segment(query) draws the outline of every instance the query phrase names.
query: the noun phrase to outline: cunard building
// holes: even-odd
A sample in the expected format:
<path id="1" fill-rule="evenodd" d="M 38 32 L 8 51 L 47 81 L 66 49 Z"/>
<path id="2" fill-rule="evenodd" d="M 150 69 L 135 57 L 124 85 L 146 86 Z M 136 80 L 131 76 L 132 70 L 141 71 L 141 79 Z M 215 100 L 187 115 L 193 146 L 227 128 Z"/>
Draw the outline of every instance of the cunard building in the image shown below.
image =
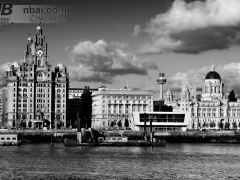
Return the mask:
<path id="1" fill-rule="evenodd" d="M 53 68 L 49 62 L 48 53 L 48 49 L 42 29 L 39 24 L 36 29 L 36 33 L 34 37 L 28 37 L 27 42 L 26 49 L 23 62 L 19 63 L 13 63 L 10 68 L 6 70 L 7 93 L 7 126 L 11 127 L 40 128 L 46 127 L 49 128 L 55 128 L 66 127 L 67 123 L 67 102 L 69 82 L 68 73 L 66 67 L 60 64 Z"/>

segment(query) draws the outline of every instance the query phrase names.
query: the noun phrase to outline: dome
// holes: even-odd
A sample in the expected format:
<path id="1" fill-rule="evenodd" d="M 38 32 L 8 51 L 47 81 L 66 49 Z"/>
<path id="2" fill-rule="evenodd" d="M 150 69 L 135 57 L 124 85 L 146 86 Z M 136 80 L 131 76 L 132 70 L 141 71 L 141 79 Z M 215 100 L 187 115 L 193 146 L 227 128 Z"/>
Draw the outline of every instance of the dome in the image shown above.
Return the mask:
<path id="1" fill-rule="evenodd" d="M 64 67 L 64 65 L 63 64 L 59 64 L 56 66 L 60 69 L 63 69 Z"/>
<path id="2" fill-rule="evenodd" d="M 36 29 L 39 30 L 41 29 L 40 25 L 38 25 Z"/>
<path id="3" fill-rule="evenodd" d="M 216 79 L 221 80 L 221 78 L 219 74 L 215 71 L 211 71 L 208 73 L 207 74 L 205 78 L 206 79 Z"/>
<path id="4" fill-rule="evenodd" d="M 20 65 L 16 62 L 15 62 L 11 64 L 15 67 L 13 68 L 18 68 L 19 66 Z"/>
<path id="5" fill-rule="evenodd" d="M 62 64 L 58 64 L 57 67 L 61 70 L 65 70 L 65 66 Z"/>

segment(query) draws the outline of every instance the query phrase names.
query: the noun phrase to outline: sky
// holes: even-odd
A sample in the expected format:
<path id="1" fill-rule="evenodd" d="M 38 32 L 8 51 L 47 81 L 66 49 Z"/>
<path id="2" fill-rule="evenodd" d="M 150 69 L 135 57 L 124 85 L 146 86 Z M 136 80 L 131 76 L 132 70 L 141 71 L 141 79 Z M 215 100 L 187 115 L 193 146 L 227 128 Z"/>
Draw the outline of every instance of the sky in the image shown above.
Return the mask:
<path id="1" fill-rule="evenodd" d="M 61 0 L 49 1 L 10 1 L 15 5 L 56 5 L 72 7 L 73 13 L 65 16 L 66 22 L 59 24 L 41 23 L 48 44 L 49 62 L 55 66 L 60 63 L 66 65 L 70 76 L 70 87 L 82 87 L 86 85 L 95 88 L 105 84 L 110 88 L 121 88 L 125 86 L 132 89 L 138 89 L 158 91 L 157 77 L 160 72 L 165 73 L 167 80 L 165 89 L 169 88 L 177 94 L 180 90 L 182 82 L 188 80 L 196 81 L 197 87 L 201 87 L 206 74 L 210 71 L 213 64 L 224 82 L 226 95 L 232 88 L 240 96 L 240 64 L 239 60 L 240 50 L 240 0 L 206 0 L 202 1 L 190 0 L 121 0 L 91 0 L 65 1 Z M 19 61 L 23 57 L 29 32 L 34 35 L 37 23 L 15 23 L 0 29 L 0 73 L 3 74 L 9 62 Z"/>

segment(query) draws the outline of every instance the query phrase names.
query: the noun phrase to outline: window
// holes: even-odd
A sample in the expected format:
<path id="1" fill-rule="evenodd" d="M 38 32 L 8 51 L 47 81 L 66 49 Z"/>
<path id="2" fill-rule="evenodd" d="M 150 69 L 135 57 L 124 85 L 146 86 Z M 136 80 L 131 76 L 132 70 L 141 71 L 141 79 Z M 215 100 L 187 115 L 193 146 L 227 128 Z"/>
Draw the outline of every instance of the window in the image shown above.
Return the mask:
<path id="1" fill-rule="evenodd" d="M 27 89 L 25 89 L 27 88 L 23 89 L 23 97 L 27 97 Z"/>
<path id="2" fill-rule="evenodd" d="M 61 94 L 59 93 L 57 93 L 57 98 L 61 98 Z"/>

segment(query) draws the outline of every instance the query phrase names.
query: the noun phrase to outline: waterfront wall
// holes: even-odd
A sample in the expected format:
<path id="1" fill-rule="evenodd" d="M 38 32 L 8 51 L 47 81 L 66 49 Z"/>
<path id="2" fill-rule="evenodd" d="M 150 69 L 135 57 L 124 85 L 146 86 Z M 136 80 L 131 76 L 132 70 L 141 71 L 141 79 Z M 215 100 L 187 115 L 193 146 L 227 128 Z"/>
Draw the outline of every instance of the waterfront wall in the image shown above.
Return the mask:
<path id="1" fill-rule="evenodd" d="M 230 131 L 215 131 L 207 132 L 197 131 L 193 131 L 181 132 L 183 131 L 175 132 L 155 132 L 154 134 L 154 138 L 164 140 L 169 143 L 240 143 L 240 131 L 234 131 L 228 130 Z M 121 136 L 126 136 L 130 138 L 128 139 L 135 140 L 144 139 L 144 132 L 138 131 L 139 132 L 129 131 L 120 132 L 114 131 L 114 134 L 118 134 Z M 109 133 L 106 133 L 107 136 L 111 136 L 111 132 L 107 132 Z M 147 134 L 147 139 L 150 139 L 150 133 Z"/>
<path id="2" fill-rule="evenodd" d="M 193 131 L 189 131 L 185 132 L 154 132 L 154 138 L 164 140 L 168 143 L 240 143 L 240 131 L 215 131 L 211 132 Z M 77 140 L 77 131 L 69 130 L 50 130 L 46 131 L 40 130 L 11 130 L 9 131 L 0 132 L 4 134 L 9 133 L 17 133 L 20 139 L 25 143 L 43 143 L 62 142 L 66 138 L 74 140 Z M 138 131 L 118 131 L 110 131 L 100 132 L 106 137 L 119 136 L 126 137 L 130 140 L 144 140 L 144 132 Z M 147 137 L 148 141 L 150 139 L 150 135 L 148 132 Z"/>
<path id="3" fill-rule="evenodd" d="M 19 139 L 21 139 L 23 143 L 46 143 L 59 142 L 63 142 L 63 140 L 67 137 L 74 137 L 77 135 L 77 131 L 71 130 L 3 130 L 5 131 L 0 131 L 0 134 L 8 134 L 6 133 L 13 134 L 18 134 Z"/>

